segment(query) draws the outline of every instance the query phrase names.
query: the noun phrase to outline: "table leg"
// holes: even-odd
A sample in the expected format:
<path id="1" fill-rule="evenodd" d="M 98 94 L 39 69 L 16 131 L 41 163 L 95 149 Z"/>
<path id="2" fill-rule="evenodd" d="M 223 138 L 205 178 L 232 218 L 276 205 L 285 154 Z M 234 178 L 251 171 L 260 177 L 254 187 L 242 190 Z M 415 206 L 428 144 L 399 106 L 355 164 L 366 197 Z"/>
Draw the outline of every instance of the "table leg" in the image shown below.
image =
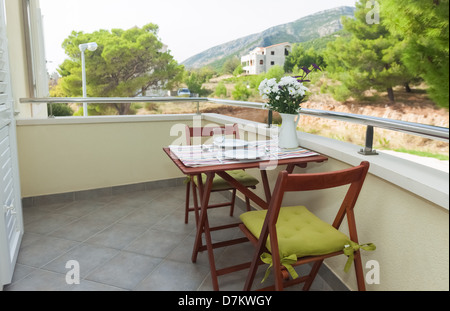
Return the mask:
<path id="1" fill-rule="evenodd" d="M 267 171 L 265 170 L 260 170 L 263 184 L 265 194 L 267 203 L 269 203 L 271 200 L 271 192 L 269 184 L 267 175 Z"/>
<path id="2" fill-rule="evenodd" d="M 192 258 L 192 262 L 196 263 L 198 253 L 200 249 L 203 245 L 202 239 L 203 229 L 205 222 L 206 216 L 207 214 L 202 211 L 206 211 L 209 200 L 210 191 L 208 191 L 208 199 L 205 195 L 205 187 L 202 181 L 202 177 L 200 174 L 196 176 L 197 178 L 197 184 L 199 193 L 200 203 L 200 215 L 198 215 L 198 210 L 196 211 L 198 219 L 198 222 L 196 223 L 197 227 L 196 237 L 193 250 Z M 208 185 L 209 179 L 208 181 L 209 176 L 207 175 L 206 185 Z M 206 204 L 203 203 L 206 198 L 207 200 Z M 211 188 L 212 186 L 212 179 L 211 180 Z"/>
<path id="3" fill-rule="evenodd" d="M 209 224 L 207 216 L 207 209 L 209 202 L 213 179 L 215 175 L 213 171 L 212 173 L 207 173 L 207 178 L 206 183 L 204 186 L 199 183 L 200 187 L 200 192 L 202 200 L 201 203 L 201 207 L 200 220 L 198 225 L 197 230 L 192 257 L 192 262 L 196 262 L 199 250 L 202 244 L 202 234 L 205 233 L 205 239 L 208 256 L 210 267 L 213 288 L 215 291 L 219 291 L 218 283 L 217 274 L 210 231 Z"/>
<path id="4" fill-rule="evenodd" d="M 194 204 L 194 212 L 196 224 L 197 227 L 199 223 L 199 207 L 196 186 L 194 182 L 192 182 L 192 189 Z M 203 187 L 201 176 L 202 175 L 199 175 L 191 177 L 193 178 L 197 178 L 197 183 L 199 191 L 200 197 L 201 199 L 202 195 Z"/>
<path id="5" fill-rule="evenodd" d="M 297 166 L 302 168 L 306 168 L 307 167 L 307 163 L 298 163 L 294 164 L 289 164 L 286 169 L 286 171 L 290 174 L 292 174 L 295 167 Z"/>
<path id="6" fill-rule="evenodd" d="M 295 164 L 288 164 L 286 170 L 289 174 L 292 174 L 295 167 Z"/>
<path id="7" fill-rule="evenodd" d="M 238 190 L 247 197 L 261 207 L 261 208 L 266 209 L 268 208 L 268 202 L 266 202 L 247 188 L 240 183 L 226 172 L 224 171 L 219 171 L 216 173 L 231 185 Z"/>

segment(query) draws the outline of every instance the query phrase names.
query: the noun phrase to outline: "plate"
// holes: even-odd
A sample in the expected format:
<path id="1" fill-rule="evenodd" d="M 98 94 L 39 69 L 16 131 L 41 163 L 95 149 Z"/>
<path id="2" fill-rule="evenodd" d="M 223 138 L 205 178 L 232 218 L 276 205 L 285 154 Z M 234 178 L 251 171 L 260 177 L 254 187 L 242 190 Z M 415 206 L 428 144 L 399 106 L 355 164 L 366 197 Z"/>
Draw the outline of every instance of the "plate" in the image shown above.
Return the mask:
<path id="1" fill-rule="evenodd" d="M 229 150 L 225 152 L 224 153 L 224 157 L 227 159 L 246 160 L 257 159 L 262 157 L 266 154 L 265 153 L 257 150 L 239 149 L 232 149 L 234 150 Z"/>
<path id="2" fill-rule="evenodd" d="M 223 141 L 221 141 L 219 137 L 214 140 L 214 144 L 217 146 L 224 148 L 242 148 L 248 146 L 248 142 L 244 140 L 236 139 L 226 139 Z"/>

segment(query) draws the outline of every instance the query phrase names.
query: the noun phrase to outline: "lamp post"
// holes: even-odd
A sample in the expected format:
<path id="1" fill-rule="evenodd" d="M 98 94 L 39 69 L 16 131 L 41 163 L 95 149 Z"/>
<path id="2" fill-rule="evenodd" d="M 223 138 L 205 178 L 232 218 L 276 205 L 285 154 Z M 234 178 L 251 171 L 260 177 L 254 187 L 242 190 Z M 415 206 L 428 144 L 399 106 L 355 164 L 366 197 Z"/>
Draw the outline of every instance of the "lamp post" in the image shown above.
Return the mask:
<path id="1" fill-rule="evenodd" d="M 90 43 L 81 44 L 80 43 L 79 48 L 81 52 L 82 66 L 82 82 L 83 94 L 83 98 L 87 97 L 86 83 L 86 79 L 85 58 L 85 50 L 87 49 L 90 51 L 95 51 L 98 47 L 97 43 L 93 42 Z M 83 103 L 83 114 L 85 117 L 89 115 L 88 114 L 87 102 Z"/>

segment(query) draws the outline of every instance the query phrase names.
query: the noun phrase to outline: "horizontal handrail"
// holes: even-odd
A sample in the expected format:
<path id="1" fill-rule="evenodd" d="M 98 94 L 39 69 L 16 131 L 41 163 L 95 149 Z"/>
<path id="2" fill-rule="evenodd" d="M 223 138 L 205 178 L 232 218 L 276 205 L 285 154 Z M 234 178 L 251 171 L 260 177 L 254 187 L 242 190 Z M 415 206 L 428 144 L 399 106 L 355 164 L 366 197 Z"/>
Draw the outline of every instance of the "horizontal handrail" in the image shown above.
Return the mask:
<path id="1" fill-rule="evenodd" d="M 253 102 L 241 101 L 231 100 L 227 100 L 212 98 L 208 98 L 207 101 L 212 103 L 223 104 L 233 106 L 245 107 L 257 109 L 266 109 L 264 103 Z"/>
<path id="2" fill-rule="evenodd" d="M 449 140 L 449 128 L 441 127 L 409 122 L 369 116 L 330 111 L 307 109 L 302 109 L 301 113 L 306 115 L 337 120 L 365 125 L 369 127 L 376 127 L 406 133 L 426 138 L 448 142 Z M 97 98 L 93 97 L 85 98 L 21 98 L 19 103 L 85 103 L 85 102 L 93 104 L 114 103 L 153 102 L 209 102 L 219 104 L 259 109 L 266 109 L 264 103 L 242 101 L 218 99 L 214 98 L 192 97 L 117 97 Z"/>
<path id="3" fill-rule="evenodd" d="M 21 98 L 19 103 L 30 103 L 34 104 L 45 103 L 49 104 L 56 103 L 80 103 L 103 104 L 112 103 L 117 104 L 121 104 L 137 102 L 185 102 L 189 101 L 196 102 L 202 101 L 205 102 L 209 100 L 207 98 L 191 97 L 89 97 L 85 98 L 65 97 L 63 98 L 52 97 L 48 98 Z"/>
<path id="4" fill-rule="evenodd" d="M 401 132 L 418 136 L 444 141 L 449 141 L 449 128 L 435 126 L 409 122 L 384 118 L 346 113 L 309 109 L 302 109 L 300 113 L 307 115 L 354 123 Z"/>

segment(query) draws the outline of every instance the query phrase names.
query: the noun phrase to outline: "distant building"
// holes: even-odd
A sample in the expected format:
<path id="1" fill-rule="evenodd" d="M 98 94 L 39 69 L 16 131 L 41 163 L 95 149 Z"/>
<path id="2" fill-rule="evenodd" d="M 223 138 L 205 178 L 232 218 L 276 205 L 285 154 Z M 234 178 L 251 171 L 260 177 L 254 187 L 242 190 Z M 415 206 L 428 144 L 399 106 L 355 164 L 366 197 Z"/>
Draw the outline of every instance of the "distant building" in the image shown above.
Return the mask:
<path id="1" fill-rule="evenodd" d="M 255 75 L 266 72 L 272 67 L 276 65 L 283 67 L 285 62 L 286 56 L 291 53 L 292 47 L 290 43 L 286 42 L 284 43 L 278 44 L 266 47 L 258 47 L 251 51 L 249 54 L 242 57 L 241 61 L 244 73 L 248 74 Z"/>

